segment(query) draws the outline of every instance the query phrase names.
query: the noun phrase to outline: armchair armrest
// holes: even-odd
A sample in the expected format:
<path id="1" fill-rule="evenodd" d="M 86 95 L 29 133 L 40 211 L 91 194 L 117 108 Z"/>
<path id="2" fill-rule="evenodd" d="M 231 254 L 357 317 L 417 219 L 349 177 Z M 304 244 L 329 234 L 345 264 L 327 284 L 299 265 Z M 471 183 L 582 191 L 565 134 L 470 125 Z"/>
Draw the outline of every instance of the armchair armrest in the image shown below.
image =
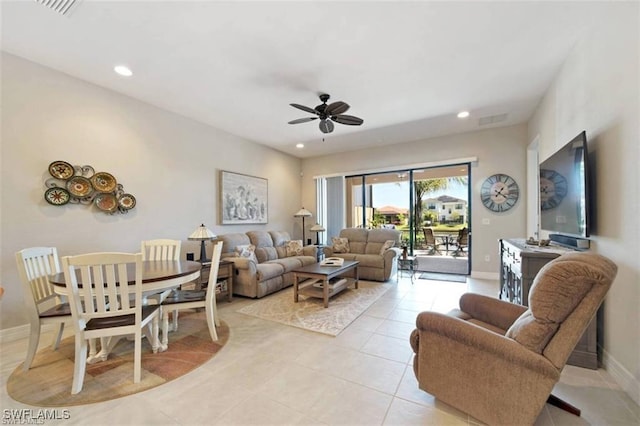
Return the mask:
<path id="1" fill-rule="evenodd" d="M 519 317 L 527 310 L 527 307 L 494 298 L 472 293 L 466 293 L 461 296 L 459 304 L 462 311 L 470 315 L 474 318 L 502 329 L 507 330 L 515 321 Z"/>
<path id="2" fill-rule="evenodd" d="M 559 379 L 560 371 L 545 357 L 530 350 L 514 340 L 488 330 L 458 318 L 434 312 L 421 312 L 416 319 L 416 324 L 420 336 L 411 337 L 417 341 L 411 343 L 419 348 L 422 333 L 432 333 L 453 341 L 462 346 L 468 348 L 467 354 L 474 352 L 482 352 L 502 361 L 522 367 L 547 377 L 555 379 Z"/>

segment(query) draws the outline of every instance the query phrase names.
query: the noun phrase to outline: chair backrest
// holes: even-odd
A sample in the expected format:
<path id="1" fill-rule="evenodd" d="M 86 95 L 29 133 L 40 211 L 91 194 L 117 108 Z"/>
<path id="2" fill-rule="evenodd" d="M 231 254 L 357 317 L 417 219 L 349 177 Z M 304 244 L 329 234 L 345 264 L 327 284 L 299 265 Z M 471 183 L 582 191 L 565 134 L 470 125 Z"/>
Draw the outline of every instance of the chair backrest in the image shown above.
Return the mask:
<path id="1" fill-rule="evenodd" d="M 436 242 L 434 234 L 432 228 L 423 228 L 423 231 L 425 239 L 425 245 L 430 246 L 435 246 Z"/>
<path id="2" fill-rule="evenodd" d="M 219 267 L 219 263 L 221 256 L 222 251 L 223 241 L 218 241 L 214 246 L 212 256 L 207 289 L 206 297 L 206 301 L 207 305 L 211 305 L 215 299 L 216 295 L 216 283 L 218 275 Z"/>
<path id="3" fill-rule="evenodd" d="M 458 246 L 467 246 L 468 244 L 468 235 L 469 233 L 468 228 L 465 227 L 459 230 L 459 232 L 457 242 Z"/>
<path id="4" fill-rule="evenodd" d="M 505 336 L 512 338 L 533 351 L 542 354 L 552 362 L 558 369 L 562 368 L 603 301 L 617 273 L 617 266 L 604 256 L 593 253 L 575 253 L 564 254 L 545 265 L 537 274 L 529 294 L 529 308 L 511 325 Z"/>
<path id="5" fill-rule="evenodd" d="M 63 257 L 62 261 L 66 284 L 70 291 L 69 299 L 75 327 L 81 332 L 90 320 L 95 319 L 134 314 L 136 324 L 140 324 L 142 320 L 142 310 L 138 307 L 142 306 L 142 254 L 118 253 L 105 252 Z"/>
<path id="6" fill-rule="evenodd" d="M 181 242 L 180 240 L 163 239 L 157 239 L 153 240 L 141 241 L 141 250 L 143 258 L 142 261 L 153 260 L 180 260 Z"/>
<path id="7" fill-rule="evenodd" d="M 16 253 L 16 260 L 19 275 L 23 289 L 25 303 L 30 311 L 37 313 L 39 312 L 38 305 L 52 299 L 57 298 L 52 286 L 47 276 L 61 272 L 57 249 L 54 247 L 34 247 L 21 250 Z"/>

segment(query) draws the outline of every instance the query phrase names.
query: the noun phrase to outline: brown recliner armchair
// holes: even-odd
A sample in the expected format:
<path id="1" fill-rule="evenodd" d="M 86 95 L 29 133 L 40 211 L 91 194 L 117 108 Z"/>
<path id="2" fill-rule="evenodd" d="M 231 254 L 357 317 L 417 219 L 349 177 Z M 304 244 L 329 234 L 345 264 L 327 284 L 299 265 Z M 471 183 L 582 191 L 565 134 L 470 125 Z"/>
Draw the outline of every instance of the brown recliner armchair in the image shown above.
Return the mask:
<path id="1" fill-rule="evenodd" d="M 550 395 L 569 356 L 602 302 L 617 272 L 617 266 L 604 256 L 587 253 L 567 253 L 546 264 L 536 276 L 529 295 L 529 308 L 469 292 L 460 298 L 460 308 L 447 313 L 421 312 L 416 319 L 416 328 L 411 335 L 410 342 L 415 354 L 413 367 L 420 389 L 488 424 L 533 424 L 548 399 L 551 403 L 560 401 Z"/>

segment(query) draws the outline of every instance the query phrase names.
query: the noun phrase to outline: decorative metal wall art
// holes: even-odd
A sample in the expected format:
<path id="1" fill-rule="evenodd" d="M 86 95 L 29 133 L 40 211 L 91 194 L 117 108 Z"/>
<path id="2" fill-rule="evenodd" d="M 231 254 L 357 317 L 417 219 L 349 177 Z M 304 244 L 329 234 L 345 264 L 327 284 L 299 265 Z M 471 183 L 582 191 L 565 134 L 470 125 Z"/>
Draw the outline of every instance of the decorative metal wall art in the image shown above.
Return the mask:
<path id="1" fill-rule="evenodd" d="M 136 201 L 134 196 L 124 192 L 123 185 L 118 183 L 113 175 L 104 171 L 96 173 L 93 167 L 88 165 L 83 166 L 73 165 L 64 161 L 53 161 L 48 168 L 49 173 L 52 177 L 47 179 L 45 183 L 47 189 L 44 194 L 45 201 L 53 205 L 60 206 L 68 203 L 77 204 L 93 204 L 101 211 L 109 214 L 118 213 L 126 213 L 135 207 Z"/>

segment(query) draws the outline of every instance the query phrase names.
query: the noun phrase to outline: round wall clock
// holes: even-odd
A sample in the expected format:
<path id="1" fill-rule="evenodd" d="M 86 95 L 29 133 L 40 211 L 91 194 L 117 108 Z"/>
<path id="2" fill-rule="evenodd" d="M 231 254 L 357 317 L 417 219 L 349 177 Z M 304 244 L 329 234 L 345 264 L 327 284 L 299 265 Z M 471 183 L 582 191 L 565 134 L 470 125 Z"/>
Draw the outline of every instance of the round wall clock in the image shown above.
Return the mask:
<path id="1" fill-rule="evenodd" d="M 519 197 L 519 188 L 515 180 L 511 177 L 505 174 L 495 174 L 486 178 L 481 187 L 481 200 L 484 206 L 490 210 L 496 212 L 503 212 L 512 208 L 516 203 Z"/>
<path id="2" fill-rule="evenodd" d="M 557 206 L 567 194 L 568 188 L 567 182 L 564 176 L 552 170 L 544 169 L 540 169 L 540 196 L 541 210 L 548 210 Z"/>

